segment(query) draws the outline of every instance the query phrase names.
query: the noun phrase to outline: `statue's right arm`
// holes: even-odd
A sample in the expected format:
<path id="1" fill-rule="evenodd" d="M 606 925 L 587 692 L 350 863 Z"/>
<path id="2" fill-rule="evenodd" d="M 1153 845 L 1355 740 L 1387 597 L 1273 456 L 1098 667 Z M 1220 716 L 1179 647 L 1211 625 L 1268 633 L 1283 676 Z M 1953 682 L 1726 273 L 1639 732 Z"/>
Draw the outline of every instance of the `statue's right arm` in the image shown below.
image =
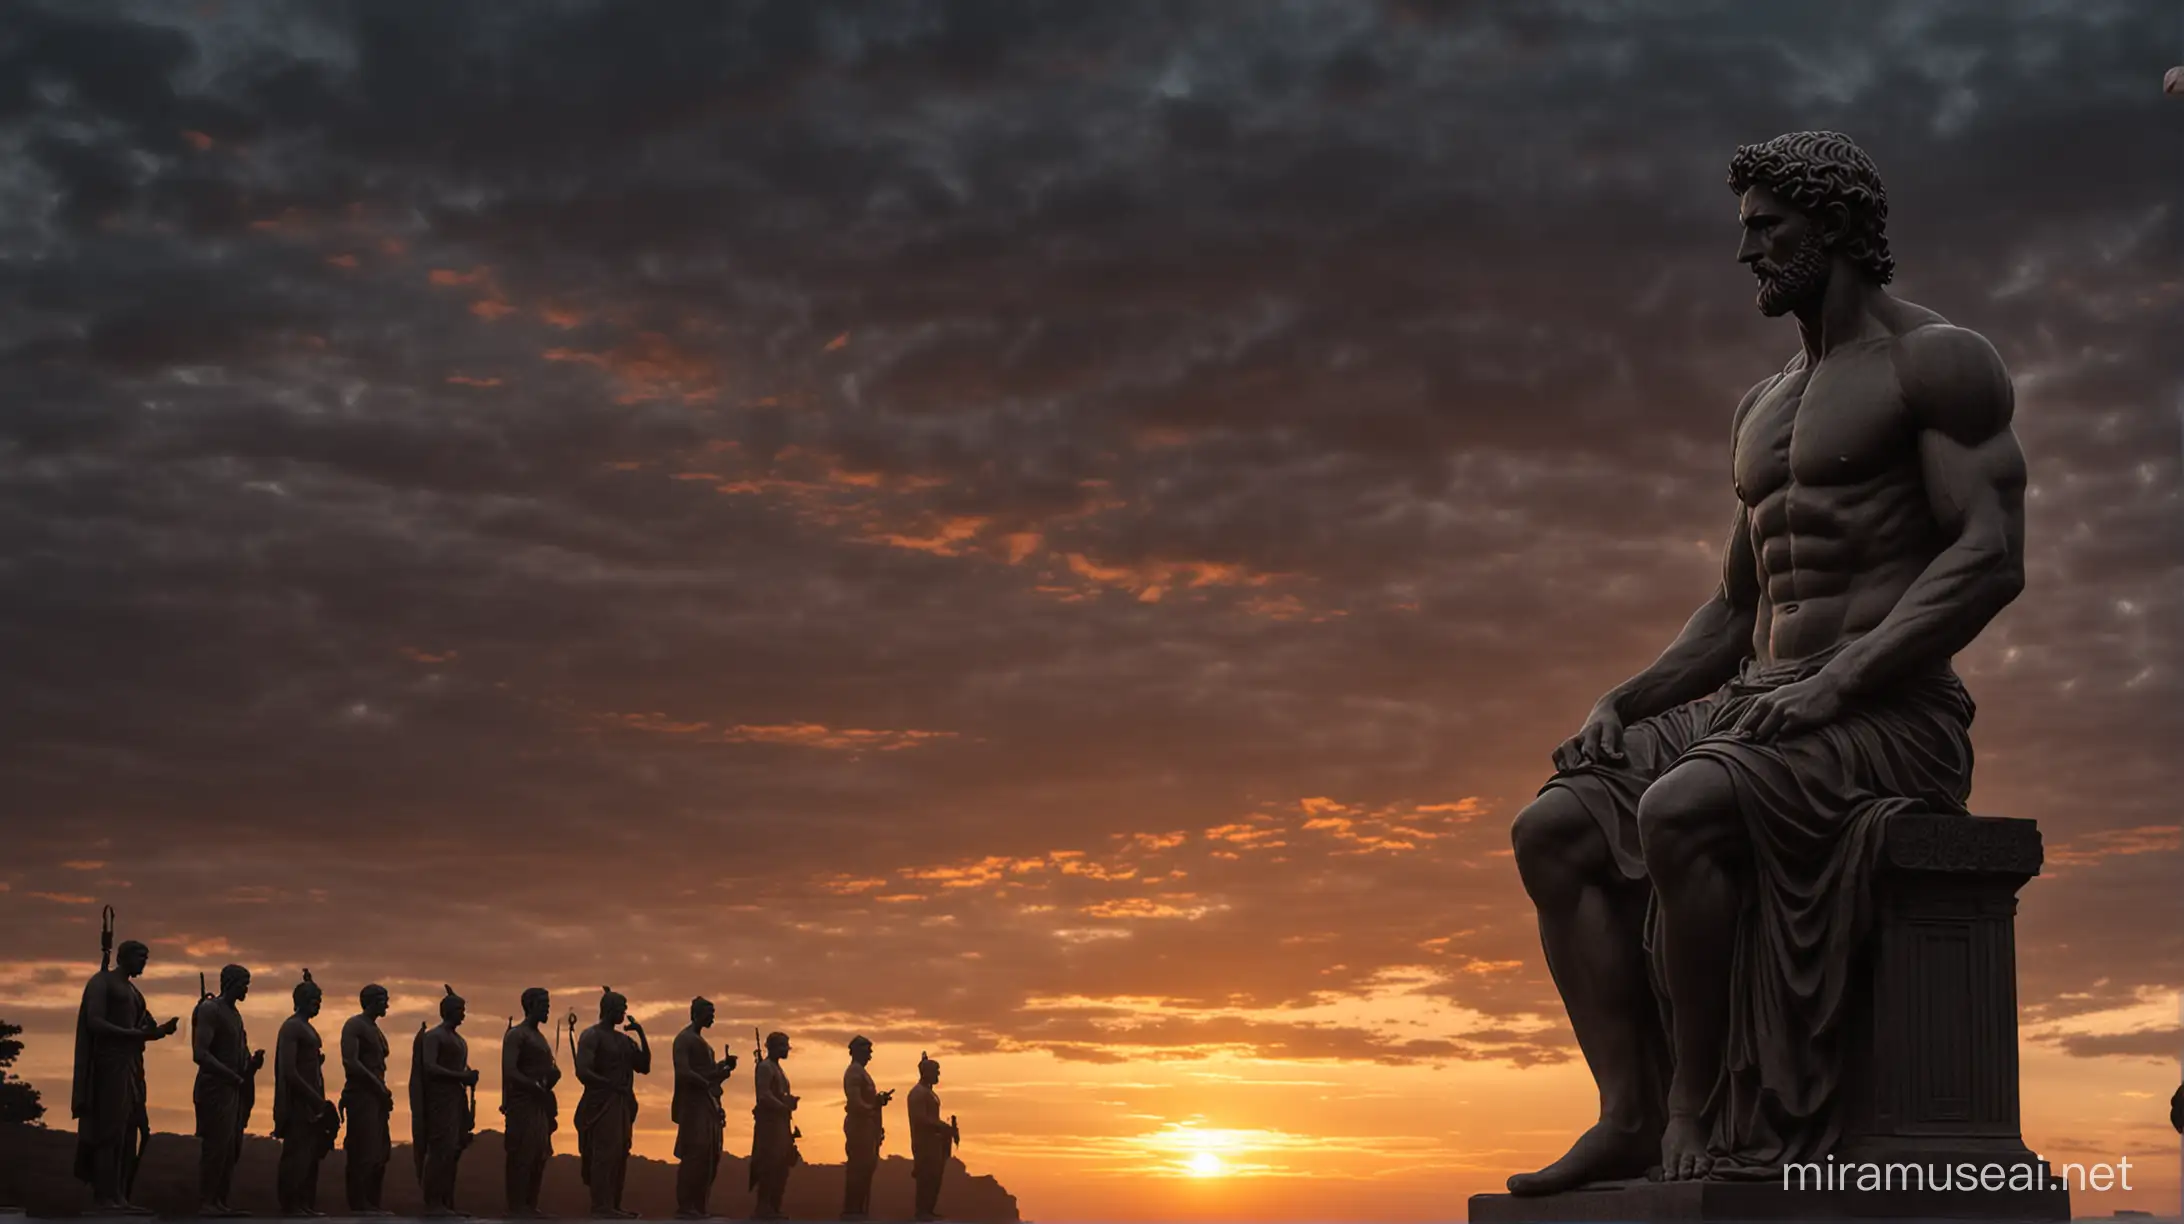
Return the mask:
<path id="1" fill-rule="evenodd" d="M 672 1045 L 673 1072 L 678 1087 L 687 1086 L 692 1092 L 708 1092 L 711 1084 L 704 1070 L 693 1064 L 695 1050 L 694 1043 L 685 1039 L 690 1035 L 686 1033 L 677 1036 Z"/>
<path id="2" fill-rule="evenodd" d="M 780 1088 L 781 1079 L 778 1071 L 772 1068 L 771 1064 L 762 1064 L 755 1077 L 755 1092 L 760 1102 L 773 1107 L 785 1110 L 790 1108 L 788 1101 L 783 1097 Z"/>
<path id="3" fill-rule="evenodd" d="M 212 1045 L 218 1024 L 218 1015 L 208 1018 L 202 1014 L 209 1004 L 201 1001 L 193 1028 L 192 1051 L 193 1061 L 199 1068 L 212 1070 L 217 1075 L 237 1084 L 243 1083 L 242 1077 L 215 1057 L 212 1051 Z"/>
<path id="4" fill-rule="evenodd" d="M 1637 722 L 1709 694 L 1734 677 L 1743 661 L 1752 655 L 1754 632 L 1762 594 L 1752 542 L 1748 508 L 1739 499 L 1723 554 L 1722 579 L 1713 596 L 1692 615 L 1677 638 L 1652 665 L 1603 696 L 1600 704 L 1613 710 L 1626 724 Z M 1732 436 L 1740 429 L 1747 413 L 1770 385 L 1772 379 L 1751 388 L 1735 412 Z"/>
<path id="5" fill-rule="evenodd" d="M 523 1043 L 521 1038 L 503 1041 L 502 1071 L 504 1090 L 513 1089 L 543 1092 L 544 1088 L 520 1071 L 520 1053 Z"/>
<path id="6" fill-rule="evenodd" d="M 596 1030 L 587 1030 L 579 1040 L 572 1062 L 580 1083 L 588 1087 L 599 1085 L 600 1079 L 594 1065 L 597 1047 Z"/>
<path id="7" fill-rule="evenodd" d="M 463 1082 L 467 1077 L 465 1072 L 443 1067 L 439 1054 L 444 1041 L 441 1029 L 435 1028 L 427 1032 L 422 1052 L 423 1072 L 427 1078 Z"/>
<path id="8" fill-rule="evenodd" d="M 103 974 L 87 985 L 82 1005 L 88 1026 L 93 1032 L 103 1037 L 134 1041 L 146 1041 L 152 1031 L 116 1023 L 111 1016 L 125 1009 L 127 1001 L 124 988 Z"/>
<path id="9" fill-rule="evenodd" d="M 277 1039 L 275 1063 L 277 1071 L 286 1076 L 291 1091 L 298 1093 L 303 1100 L 319 1095 L 304 1074 L 298 1052 L 303 1034 L 296 1031 L 291 1023 L 284 1023 Z"/>

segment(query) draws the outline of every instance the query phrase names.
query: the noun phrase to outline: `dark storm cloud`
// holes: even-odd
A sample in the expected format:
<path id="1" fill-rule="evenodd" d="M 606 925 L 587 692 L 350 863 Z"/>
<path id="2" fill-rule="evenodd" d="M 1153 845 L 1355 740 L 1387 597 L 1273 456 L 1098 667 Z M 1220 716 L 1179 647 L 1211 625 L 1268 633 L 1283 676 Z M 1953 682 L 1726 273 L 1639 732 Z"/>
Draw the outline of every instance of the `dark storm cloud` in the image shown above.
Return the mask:
<path id="1" fill-rule="evenodd" d="M 10 410 L 0 417 L 0 707 L 8 810 L 37 813 L 0 880 L 23 960 L 81 958 L 89 896 L 256 959 L 513 994 L 536 972 L 670 1001 L 719 974 L 772 1014 L 826 1015 L 855 975 L 877 1009 L 998 1047 L 1087 1055 L 1097 1004 L 1027 1020 L 1027 997 L 1164 997 L 1209 1014 L 1146 1029 L 1145 1044 L 1418 1060 L 1566 1057 L 1553 1006 L 1504 828 L 1592 697 L 1657 653 L 1715 581 L 1726 523 L 1729 410 L 1795 348 L 1737 267 L 1728 152 L 1789 128 L 1839 127 L 1867 144 L 1888 178 L 1902 293 L 1990 336 L 2019 377 L 2019 427 L 2033 466 L 2028 593 L 1961 662 L 1980 704 L 1980 808 L 2040 819 L 2058 867 L 2025 898 L 2026 1003 L 2052 1018 L 2184 980 L 2174 912 L 2177 842 L 2129 831 L 2174 823 L 2179 543 L 2173 123 L 2146 52 L 2174 32 L 2165 6 L 1901 6 L 1868 21 L 1829 6 L 1260 6 L 1247 23 L 1214 6 L 720 4 L 25 6 L 6 46 L 0 343 Z M 1182 878 L 1066 879 L 1058 899 L 895 878 L 897 870 L 1102 850 L 1108 834 L 1192 834 Z M 1357 812 L 1478 800 L 1474 815 L 1400 851 L 1306 831 L 1291 850 L 1219 850 L 1209 831 L 1324 797 Z M 1479 1031 L 1408 1036 L 1281 1017 L 1406 965 L 1446 974 L 1428 993 L 1488 1018 Z M 885 880 L 890 902 L 825 890 L 836 877 Z M 360 908 L 382 934 L 361 947 L 344 924 Z"/>

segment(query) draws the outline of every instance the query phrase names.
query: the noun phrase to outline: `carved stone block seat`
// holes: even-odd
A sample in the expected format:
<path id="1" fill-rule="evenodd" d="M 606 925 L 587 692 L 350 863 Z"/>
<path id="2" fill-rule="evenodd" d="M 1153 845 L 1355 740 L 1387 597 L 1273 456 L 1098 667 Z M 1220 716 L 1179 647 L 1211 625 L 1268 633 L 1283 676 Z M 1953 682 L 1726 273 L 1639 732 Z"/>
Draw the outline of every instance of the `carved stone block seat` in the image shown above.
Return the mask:
<path id="1" fill-rule="evenodd" d="M 2039 873 L 2043 859 L 2041 834 L 2032 820 L 1909 812 L 1890 818 L 1884 831 L 1862 990 L 1853 1007 L 1846 1073 L 1846 1131 L 1836 1154 L 1836 1163 L 2018 1169 L 2037 1160 L 2023 1142 L 2020 1126 L 2014 924 L 2019 889 Z M 1540 1197 L 1473 1195 L 1469 1215 L 1474 1222 L 1592 1220 L 1951 1219 L 2067 1221 L 2070 1217 L 2067 1189 L 1921 1190 L 1787 1190 L 1780 1184 L 1630 1182 Z"/>

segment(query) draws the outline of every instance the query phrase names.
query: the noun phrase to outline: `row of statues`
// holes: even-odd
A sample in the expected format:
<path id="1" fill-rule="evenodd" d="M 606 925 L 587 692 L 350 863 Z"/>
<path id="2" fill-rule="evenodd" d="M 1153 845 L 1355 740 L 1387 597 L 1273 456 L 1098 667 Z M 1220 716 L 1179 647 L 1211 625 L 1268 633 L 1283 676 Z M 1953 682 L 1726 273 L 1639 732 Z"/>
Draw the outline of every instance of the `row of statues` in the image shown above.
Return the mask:
<path id="1" fill-rule="evenodd" d="M 621 1202 L 638 1109 L 634 1077 L 652 1073 L 650 1041 L 621 994 L 603 987 L 596 1023 L 578 1035 L 575 1012 L 553 1027 L 549 991 L 535 987 L 521 994 L 522 1021 L 509 1024 L 501 1050 L 507 1216 L 542 1219 L 538 1200 L 559 1122 L 560 1028 L 565 1027 L 581 1095 L 573 1114 L 582 1174 L 594 1218 L 634 1218 Z M 392 1150 L 390 1122 L 395 1098 L 387 1077 L 390 1042 L 378 1023 L 389 1011 L 390 993 L 376 983 L 360 990 L 360 1011 L 343 1025 L 338 1052 L 345 1079 L 337 1098 L 327 1096 L 322 1041 L 315 1024 L 323 991 L 305 969 L 274 1046 L 273 1136 L 282 1143 L 276 1194 L 282 1216 L 317 1217 L 318 1166 L 341 1138 L 346 1160 L 346 1198 L 350 1214 L 386 1217 L 380 1194 Z M 80 1125 L 75 1176 L 90 1184 L 97 1214 L 149 1215 L 129 1201 L 137 1162 L 149 1137 L 143 1047 L 177 1032 L 179 1020 L 154 1021 L 134 981 L 150 962 L 147 946 L 131 940 L 87 985 L 79 1014 L 72 1110 Z M 239 1006 L 250 993 L 252 974 L 239 964 L 222 969 L 217 993 L 204 992 L 191 1019 L 201 1216 L 240 1217 L 229 1197 L 266 1052 L 251 1050 Z M 438 1005 L 440 1023 L 415 1034 L 408 1091 L 413 1155 L 427 1217 L 459 1217 L 454 1199 L 457 1166 L 476 1129 L 478 1071 L 470 1064 L 465 1001 L 448 986 Z M 715 1006 L 701 996 L 671 1046 L 678 1219 L 706 1219 L 727 1132 L 722 1092 L 740 1060 L 716 1052 L 704 1034 L 715 1022 Z M 756 1099 L 749 1171 L 758 1220 L 779 1220 L 790 1172 L 802 1161 L 794 1115 L 800 1103 L 782 1066 L 793 1048 L 784 1032 L 767 1034 L 754 1071 Z M 861 1035 L 851 1041 L 844 1080 L 847 1171 L 843 1220 L 866 1220 L 893 1090 L 879 1092 L 868 1070 L 874 1045 Z M 954 1117 L 941 1120 L 938 1062 L 920 1054 L 919 1081 L 907 1099 L 918 1221 L 936 1220 L 942 1177 L 962 1134 Z"/>

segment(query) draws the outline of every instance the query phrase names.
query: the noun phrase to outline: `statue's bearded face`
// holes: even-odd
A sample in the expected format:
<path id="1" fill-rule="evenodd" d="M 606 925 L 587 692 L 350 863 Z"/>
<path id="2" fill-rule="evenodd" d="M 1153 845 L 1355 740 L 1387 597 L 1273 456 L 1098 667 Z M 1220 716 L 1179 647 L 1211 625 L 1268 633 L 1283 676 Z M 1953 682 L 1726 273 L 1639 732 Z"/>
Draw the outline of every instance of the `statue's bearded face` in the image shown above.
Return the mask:
<path id="1" fill-rule="evenodd" d="M 322 993 L 317 991 L 306 991 L 296 1000 L 296 1010 L 298 1014 L 307 1018 L 315 1017 L 320 1013 L 322 1006 Z"/>
<path id="2" fill-rule="evenodd" d="M 360 1001 L 365 1014 L 375 1020 L 388 1014 L 390 999 L 388 992 L 381 990 L 372 990 L 364 993 Z"/>
<path id="3" fill-rule="evenodd" d="M 1744 233 L 1737 258 L 1751 269 L 1758 283 L 1757 306 L 1767 317 L 1780 317 L 1821 298 L 1826 293 L 1832 254 L 1825 234 L 1805 215 L 1766 187 L 1754 186 L 1743 194 L 1740 210 Z"/>

